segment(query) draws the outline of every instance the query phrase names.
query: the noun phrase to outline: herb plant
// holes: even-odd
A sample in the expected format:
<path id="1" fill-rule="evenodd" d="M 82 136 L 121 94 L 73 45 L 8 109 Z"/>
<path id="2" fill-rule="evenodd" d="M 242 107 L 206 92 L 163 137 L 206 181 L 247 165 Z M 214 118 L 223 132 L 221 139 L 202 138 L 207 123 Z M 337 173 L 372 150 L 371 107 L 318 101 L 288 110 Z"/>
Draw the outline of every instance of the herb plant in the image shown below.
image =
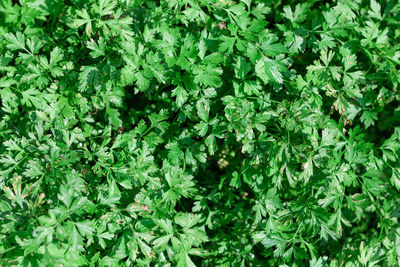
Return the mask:
<path id="1" fill-rule="evenodd" d="M 400 266 L 400 87 L 400 3 L 396 0 L 274 0 L 12 0 L 0 0 L 0 266 Z"/>

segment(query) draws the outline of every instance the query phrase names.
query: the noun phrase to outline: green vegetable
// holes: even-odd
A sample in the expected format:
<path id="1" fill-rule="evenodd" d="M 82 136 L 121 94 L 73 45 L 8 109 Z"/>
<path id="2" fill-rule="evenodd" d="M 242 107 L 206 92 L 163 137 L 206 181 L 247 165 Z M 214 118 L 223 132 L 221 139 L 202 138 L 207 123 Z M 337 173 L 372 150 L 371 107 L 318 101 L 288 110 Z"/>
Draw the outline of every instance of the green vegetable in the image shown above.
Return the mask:
<path id="1" fill-rule="evenodd" d="M 400 90 L 400 2 L 395 0 L 277 1 L 249 0 L 68 0 L 1 0 L 0 9 L 0 266 L 400 266 Z"/>

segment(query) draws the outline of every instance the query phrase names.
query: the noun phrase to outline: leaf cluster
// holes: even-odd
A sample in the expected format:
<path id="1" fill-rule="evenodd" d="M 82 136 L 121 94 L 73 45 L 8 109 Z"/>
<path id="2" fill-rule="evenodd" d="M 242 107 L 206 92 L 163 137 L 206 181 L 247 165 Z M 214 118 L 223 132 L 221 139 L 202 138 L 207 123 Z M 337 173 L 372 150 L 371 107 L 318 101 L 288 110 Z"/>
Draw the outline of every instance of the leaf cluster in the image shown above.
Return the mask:
<path id="1" fill-rule="evenodd" d="M 257 0 L 1 0 L 0 9 L 0 266 L 391 266 L 400 266 L 400 87 L 400 3 L 395 0 L 339 0 L 335 1 Z"/>

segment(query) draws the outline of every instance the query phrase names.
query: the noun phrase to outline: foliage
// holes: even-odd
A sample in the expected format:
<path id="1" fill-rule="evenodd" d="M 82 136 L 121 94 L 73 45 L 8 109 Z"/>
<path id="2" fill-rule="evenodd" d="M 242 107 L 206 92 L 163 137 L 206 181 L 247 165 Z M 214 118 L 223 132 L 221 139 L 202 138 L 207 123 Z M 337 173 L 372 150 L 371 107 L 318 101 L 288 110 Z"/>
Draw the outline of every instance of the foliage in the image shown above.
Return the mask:
<path id="1" fill-rule="evenodd" d="M 2 266 L 358 266 L 400 266 L 400 106 L 399 82 L 400 48 L 400 4 L 397 0 L 275 1 L 251 0 L 67 0 L 1 0 L 0 5 L 0 262 Z"/>

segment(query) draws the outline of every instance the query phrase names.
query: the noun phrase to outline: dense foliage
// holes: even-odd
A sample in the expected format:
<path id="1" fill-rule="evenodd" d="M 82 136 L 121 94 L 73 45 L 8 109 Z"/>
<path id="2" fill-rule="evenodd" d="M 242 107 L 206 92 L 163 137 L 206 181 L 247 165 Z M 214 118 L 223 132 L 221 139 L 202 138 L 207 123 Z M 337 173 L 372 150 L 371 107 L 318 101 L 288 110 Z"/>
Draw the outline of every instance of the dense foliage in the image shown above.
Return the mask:
<path id="1" fill-rule="evenodd" d="M 0 0 L 0 266 L 377 266 L 400 266 L 400 92 L 400 5 L 398 0 L 333 0 L 329 1 L 261 0 Z"/>

